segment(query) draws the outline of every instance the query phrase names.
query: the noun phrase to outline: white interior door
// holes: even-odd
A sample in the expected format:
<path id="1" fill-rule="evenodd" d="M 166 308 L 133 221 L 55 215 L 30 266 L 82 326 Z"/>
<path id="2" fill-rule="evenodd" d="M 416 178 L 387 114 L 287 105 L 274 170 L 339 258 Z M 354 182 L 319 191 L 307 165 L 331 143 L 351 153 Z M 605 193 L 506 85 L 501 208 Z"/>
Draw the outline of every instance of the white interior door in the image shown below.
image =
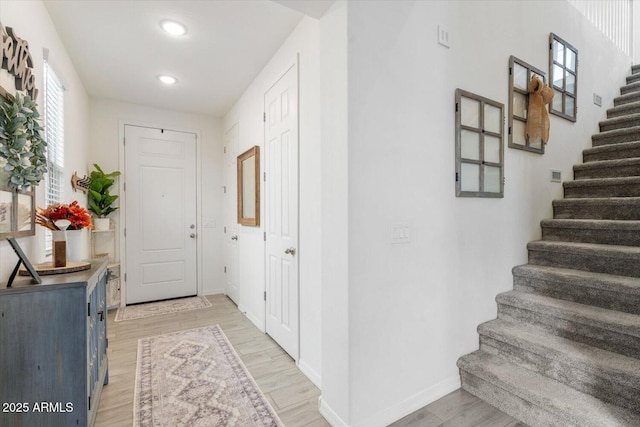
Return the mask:
<path id="1" fill-rule="evenodd" d="M 197 295 L 197 290 L 196 167 L 196 134 L 127 125 L 125 129 L 125 179 L 126 185 L 125 198 L 126 206 L 125 237 L 126 259 L 126 300 L 127 304 Z"/>
<path id="2" fill-rule="evenodd" d="M 299 352 L 298 297 L 298 131 L 298 87 L 297 65 L 293 64 L 286 72 L 269 90 L 265 95 L 265 141 L 266 151 L 265 160 L 266 182 L 265 189 L 266 251 L 266 332 L 290 355 L 297 361 Z"/>
<path id="3" fill-rule="evenodd" d="M 239 298 L 240 294 L 238 287 L 239 273 L 239 259 L 238 236 L 239 228 L 237 222 L 237 174 L 238 132 L 238 124 L 236 123 L 225 133 L 224 140 L 225 170 L 225 224 L 224 228 L 225 250 L 225 291 L 228 297 L 232 299 L 237 305 L 240 304 Z"/>

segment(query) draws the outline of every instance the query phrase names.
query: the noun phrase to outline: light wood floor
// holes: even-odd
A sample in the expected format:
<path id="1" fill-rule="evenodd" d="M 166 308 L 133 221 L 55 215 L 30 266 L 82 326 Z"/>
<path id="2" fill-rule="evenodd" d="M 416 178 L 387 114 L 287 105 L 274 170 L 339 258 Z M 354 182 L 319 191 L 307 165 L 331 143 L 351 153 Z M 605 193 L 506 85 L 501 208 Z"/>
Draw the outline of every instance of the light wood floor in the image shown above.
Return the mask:
<path id="1" fill-rule="evenodd" d="M 98 411 L 96 427 L 131 427 L 133 423 L 133 403 L 138 339 L 145 337 L 205 326 L 219 324 L 225 334 L 282 421 L 286 426 L 299 427 L 320 427 L 329 425 L 320 414 L 318 410 L 318 399 L 320 392 L 298 369 L 292 359 L 268 336 L 260 332 L 236 307 L 225 295 L 216 295 L 208 297 L 213 307 L 180 313 L 119 322 L 114 322 L 115 311 L 108 313 L 108 332 L 109 384 L 103 388 Z"/>
<path id="2" fill-rule="evenodd" d="M 138 338 L 205 326 L 219 324 L 262 391 L 287 427 L 319 427 L 330 426 L 318 412 L 318 398 L 321 392 L 298 369 L 292 359 L 267 335 L 262 333 L 238 310 L 233 302 L 223 295 L 207 296 L 212 304 L 210 308 L 114 323 L 115 311 L 110 312 L 108 317 L 109 359 L 109 384 L 103 388 L 96 423 L 96 427 L 131 427 L 133 423 L 133 404 Z M 527 427 L 497 409 L 464 391 L 458 390 L 392 424 L 391 427 Z"/>

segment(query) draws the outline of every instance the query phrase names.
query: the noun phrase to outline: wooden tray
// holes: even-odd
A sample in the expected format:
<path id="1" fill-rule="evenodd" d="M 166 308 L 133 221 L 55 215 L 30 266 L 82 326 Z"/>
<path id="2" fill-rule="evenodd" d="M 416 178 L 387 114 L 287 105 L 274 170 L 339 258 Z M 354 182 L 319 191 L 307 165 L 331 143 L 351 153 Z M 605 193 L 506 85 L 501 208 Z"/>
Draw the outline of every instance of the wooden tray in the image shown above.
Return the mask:
<path id="1" fill-rule="evenodd" d="M 67 261 L 66 267 L 53 267 L 53 263 L 51 262 L 39 264 L 34 265 L 34 269 L 38 274 L 43 276 L 76 272 L 91 269 L 91 263 L 87 261 Z M 18 273 L 22 276 L 28 276 L 29 274 L 26 270 L 21 268 Z"/>

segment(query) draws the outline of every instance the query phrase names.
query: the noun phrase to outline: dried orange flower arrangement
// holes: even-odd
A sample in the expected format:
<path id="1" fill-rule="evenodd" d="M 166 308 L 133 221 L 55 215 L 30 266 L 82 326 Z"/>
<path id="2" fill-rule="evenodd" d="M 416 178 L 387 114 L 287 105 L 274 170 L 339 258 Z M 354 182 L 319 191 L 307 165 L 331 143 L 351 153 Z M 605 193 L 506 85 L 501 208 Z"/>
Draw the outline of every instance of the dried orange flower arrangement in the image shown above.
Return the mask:
<path id="1" fill-rule="evenodd" d="M 46 208 L 38 207 L 36 214 L 36 223 L 41 225 L 51 230 L 61 230 L 56 226 L 55 221 L 62 220 L 68 220 L 70 223 L 66 230 L 79 230 L 85 228 L 91 229 L 93 225 L 89 212 L 83 207 L 79 205 L 77 201 L 74 201 L 69 204 L 56 204 L 50 205 Z"/>

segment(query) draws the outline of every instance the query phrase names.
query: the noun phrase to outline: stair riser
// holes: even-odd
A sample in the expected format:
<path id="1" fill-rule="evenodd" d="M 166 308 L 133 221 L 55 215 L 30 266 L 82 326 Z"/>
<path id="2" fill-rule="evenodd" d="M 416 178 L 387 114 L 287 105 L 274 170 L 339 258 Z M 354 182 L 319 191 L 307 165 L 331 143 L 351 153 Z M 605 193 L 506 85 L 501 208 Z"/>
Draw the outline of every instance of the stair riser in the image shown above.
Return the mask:
<path id="1" fill-rule="evenodd" d="M 616 256 L 602 253 L 564 253 L 557 251 L 550 251 L 533 249 L 529 249 L 529 264 L 573 269 L 601 273 L 633 277 L 640 277 L 640 256 L 636 257 L 621 258 Z"/>
<path id="2" fill-rule="evenodd" d="M 609 123 L 605 122 L 600 125 L 600 131 L 603 132 L 619 129 L 626 129 L 631 127 L 640 126 L 640 118 L 633 117 L 635 118 L 615 123 Z"/>
<path id="3" fill-rule="evenodd" d="M 501 387 L 493 384 L 461 369 L 460 372 L 462 387 L 463 389 L 485 401 L 511 416 L 523 422 L 532 427 L 586 427 L 588 426 L 574 424 L 563 413 L 552 413 L 545 409 L 508 392 Z"/>
<path id="4" fill-rule="evenodd" d="M 631 75 L 626 77 L 626 83 L 629 84 L 639 81 L 640 81 L 640 74 L 633 74 Z"/>
<path id="5" fill-rule="evenodd" d="M 640 101 L 640 92 L 636 92 L 625 96 L 623 97 L 615 98 L 614 101 L 614 106 L 626 105 L 627 104 L 634 102 Z"/>
<path id="6" fill-rule="evenodd" d="M 542 328 L 552 334 L 568 339 L 631 357 L 640 358 L 640 338 L 608 329 L 604 327 L 582 323 L 580 319 L 572 320 L 557 317 L 550 313 L 535 312 L 504 304 L 498 304 L 498 318 L 515 322 L 524 322 Z"/>
<path id="7" fill-rule="evenodd" d="M 626 197 L 640 197 L 640 183 L 634 183 L 630 184 L 601 184 L 585 186 L 564 186 L 564 194 L 565 198 L 581 198 Z"/>
<path id="8" fill-rule="evenodd" d="M 542 240 L 584 243 L 591 243 L 630 246 L 640 246 L 640 231 L 636 230 L 604 229 L 572 228 L 551 227 L 542 225 Z"/>
<path id="9" fill-rule="evenodd" d="M 574 179 L 605 178 L 640 176 L 640 164 L 631 164 L 630 165 L 583 169 L 579 168 L 574 170 Z"/>
<path id="10" fill-rule="evenodd" d="M 635 131 L 626 133 L 610 135 L 602 134 L 596 134 L 592 136 L 592 145 L 595 147 L 599 146 L 615 144 L 620 143 L 640 141 L 640 131 Z"/>
<path id="11" fill-rule="evenodd" d="M 635 410 L 640 399 L 640 390 L 629 385 L 629 379 L 623 378 L 617 378 L 604 372 L 591 372 L 583 370 L 565 361 L 558 360 L 520 348 L 494 338 L 480 335 L 480 349 L 490 353 L 504 358 L 511 362 L 530 370 L 563 383 L 577 390 L 613 404 Z"/>
<path id="12" fill-rule="evenodd" d="M 553 278 L 547 279 L 517 276 L 514 276 L 514 290 L 526 293 L 536 294 L 597 307 L 640 315 L 640 295 L 625 294 L 624 296 L 617 292 L 605 289 L 593 288 L 588 288 L 581 286 L 575 286 L 568 282 Z"/>
<path id="13" fill-rule="evenodd" d="M 596 202 L 587 204 L 577 204 L 566 203 L 554 205 L 554 218 L 559 219 L 592 219 L 615 220 L 640 220 L 640 204 L 614 205 L 600 204 Z"/>
<path id="14" fill-rule="evenodd" d="M 593 161 L 608 160 L 615 160 L 629 158 L 633 158 L 640 157 L 640 146 L 631 147 L 618 150 L 598 152 L 583 151 L 583 162 L 585 163 Z"/>

